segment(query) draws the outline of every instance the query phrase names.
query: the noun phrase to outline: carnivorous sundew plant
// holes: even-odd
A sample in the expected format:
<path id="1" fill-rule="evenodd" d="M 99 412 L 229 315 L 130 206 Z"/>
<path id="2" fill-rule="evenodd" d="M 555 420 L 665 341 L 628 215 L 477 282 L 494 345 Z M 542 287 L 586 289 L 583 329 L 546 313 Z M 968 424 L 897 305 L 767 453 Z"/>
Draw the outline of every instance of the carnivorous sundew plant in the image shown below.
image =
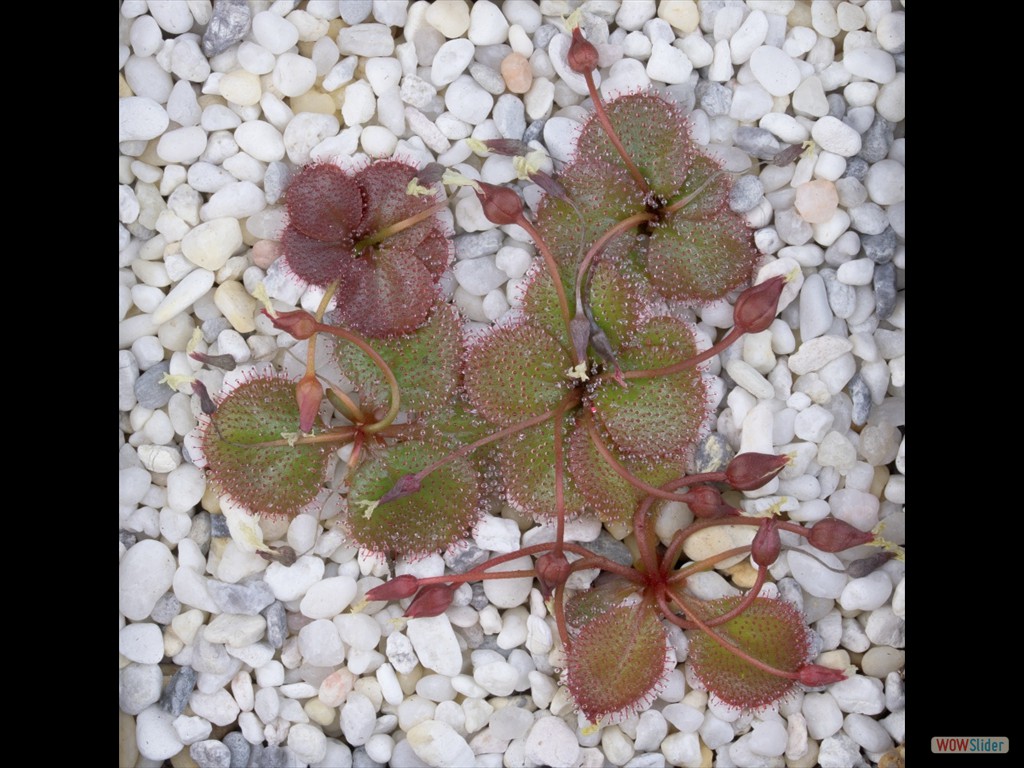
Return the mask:
<path id="1" fill-rule="evenodd" d="M 745 334 L 763 332 L 774 321 L 787 278 L 778 275 L 752 285 L 760 257 L 746 223 L 727 206 L 732 177 L 691 140 L 683 109 L 654 91 L 603 99 L 592 80 L 598 53 L 576 28 L 568 64 L 587 81 L 593 108 L 578 137 L 575 155 L 553 174 L 538 146 L 507 140 L 477 142 L 478 152 L 512 156 L 521 178 L 543 189 L 543 199 L 528 213 L 519 187 L 490 185 L 433 165 L 419 168 L 399 159 L 376 160 L 352 172 L 323 161 L 298 170 L 286 191 L 288 220 L 281 242 L 287 266 L 300 278 L 325 290 L 317 312 L 266 310 L 275 327 L 307 343 L 307 371 L 298 382 L 272 375 L 247 378 L 214 403 L 206 397 L 202 450 L 210 476 L 224 496 L 253 515 L 289 517 L 323 501 L 326 487 L 338 493 L 342 511 L 335 521 L 356 546 L 385 558 L 416 557 L 457 547 L 483 516 L 502 503 L 551 527 L 550 537 L 456 573 L 427 577 L 399 575 L 367 591 L 365 601 L 407 601 L 406 617 L 433 617 L 447 611 L 460 584 L 535 577 L 564 647 L 563 682 L 588 721 L 613 722 L 648 706 L 681 658 L 672 639 L 685 631 L 692 676 L 728 706 L 766 708 L 799 686 L 819 687 L 844 679 L 844 671 L 814 663 L 817 640 L 798 609 L 779 597 L 768 573 L 784 545 L 828 553 L 871 543 L 876 535 L 830 517 L 806 527 L 770 509 L 760 517 L 740 513 L 736 499 L 773 481 L 786 466 L 789 457 L 746 451 L 694 470 L 694 455 L 715 405 L 702 365 Z M 491 222 L 523 229 L 540 255 L 526 282 L 521 307 L 488 331 L 469 336 L 456 309 L 444 300 L 437 284 L 452 259 L 452 241 L 443 215 L 449 190 L 470 185 Z M 594 515 L 630 549 L 625 562 L 566 539 L 566 521 Z M 734 326 L 713 344 L 697 332 L 685 307 L 724 299 L 732 301 Z M 703 575 L 745 561 L 754 575 L 745 593 L 707 600 L 699 587 Z M 325 352 L 344 379 L 318 373 Z M 688 517 L 673 527 L 667 509 L 682 505 Z"/>

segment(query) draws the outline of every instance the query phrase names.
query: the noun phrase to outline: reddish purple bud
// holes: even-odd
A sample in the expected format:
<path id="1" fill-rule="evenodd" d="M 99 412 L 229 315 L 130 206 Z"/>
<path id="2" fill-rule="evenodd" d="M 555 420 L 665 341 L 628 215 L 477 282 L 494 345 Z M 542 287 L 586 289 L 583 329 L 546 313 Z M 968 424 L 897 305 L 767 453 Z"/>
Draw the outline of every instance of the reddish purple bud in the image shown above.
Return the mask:
<path id="1" fill-rule="evenodd" d="M 400 478 L 378 501 L 378 505 L 382 504 L 408 496 L 419 491 L 421 487 L 421 480 L 414 474 L 407 474 Z"/>
<path id="2" fill-rule="evenodd" d="M 734 322 L 737 328 L 747 333 L 758 333 L 767 329 L 775 318 L 778 312 L 778 305 L 780 296 L 786 281 L 784 276 L 776 276 L 764 282 L 746 289 L 739 296 L 734 307 Z"/>
<path id="3" fill-rule="evenodd" d="M 570 572 L 570 565 L 564 553 L 551 551 L 538 558 L 535 566 L 540 584 L 542 594 L 545 598 L 549 597 L 558 585 L 565 584 Z"/>
<path id="4" fill-rule="evenodd" d="M 479 182 L 480 190 L 477 194 L 482 204 L 484 214 L 492 222 L 500 226 L 521 222 L 523 215 L 522 202 L 516 192 L 509 188 L 490 184 L 485 182 Z"/>
<path id="5" fill-rule="evenodd" d="M 232 356 L 227 354 L 215 355 L 209 355 L 205 353 L 197 352 L 192 352 L 188 355 L 193 359 L 208 366 L 218 368 L 227 371 L 233 371 L 236 367 L 236 361 Z"/>
<path id="6" fill-rule="evenodd" d="M 586 74 L 595 70 L 598 65 L 598 52 L 595 46 L 584 38 L 579 27 L 572 30 L 572 40 L 567 55 L 567 61 L 570 68 L 580 74 Z"/>
<path id="7" fill-rule="evenodd" d="M 410 604 L 403 615 L 407 618 L 427 618 L 442 615 L 451 604 L 454 596 L 454 589 L 451 585 L 443 584 L 431 584 L 422 588 Z"/>
<path id="8" fill-rule="evenodd" d="M 532 149 L 524 142 L 520 140 L 510 139 L 490 139 L 482 141 L 489 151 L 495 154 L 505 156 L 526 156 Z"/>
<path id="9" fill-rule="evenodd" d="M 763 518 L 751 546 L 751 552 L 754 562 L 760 567 L 768 567 L 776 561 L 781 551 L 781 540 L 776 520 L 772 518 Z"/>
<path id="10" fill-rule="evenodd" d="M 216 406 L 209 394 L 205 385 L 197 379 L 192 382 L 192 391 L 199 397 L 200 407 L 203 413 L 209 416 L 216 412 Z"/>
<path id="11" fill-rule="evenodd" d="M 881 550 L 867 557 L 850 562 L 847 567 L 847 572 L 851 578 L 861 578 L 870 574 L 895 557 L 897 553 L 887 550 Z"/>
<path id="12" fill-rule="evenodd" d="M 316 376 L 312 374 L 306 374 L 298 383 L 296 389 L 296 398 L 300 413 L 300 430 L 305 433 L 310 432 L 316 419 L 324 395 L 322 386 Z"/>
<path id="13" fill-rule="evenodd" d="M 815 524 L 810 530 L 808 540 L 811 545 L 824 552 L 837 552 L 871 542 L 875 537 L 873 533 L 861 531 L 848 523 L 834 518 L 827 518 Z"/>
<path id="14" fill-rule="evenodd" d="M 797 160 L 805 150 L 802 144 L 794 144 L 783 149 L 773 157 L 771 163 L 777 166 L 784 167 Z"/>
<path id="15" fill-rule="evenodd" d="M 539 186 L 549 195 L 555 198 L 571 204 L 568 194 L 562 185 L 547 173 L 543 171 L 536 171 L 529 174 L 530 180 Z"/>
<path id="16" fill-rule="evenodd" d="M 758 489 L 766 484 L 773 478 L 787 465 L 789 458 L 785 455 L 777 455 L 748 452 L 736 456 L 726 468 L 725 481 L 735 489 L 745 491 Z"/>
<path id="17" fill-rule="evenodd" d="M 263 310 L 264 314 L 269 318 L 275 327 L 288 333 L 298 340 L 308 339 L 317 332 L 317 321 L 307 312 L 300 310 L 281 312 L 275 317 Z"/>
<path id="18" fill-rule="evenodd" d="M 800 683 L 809 687 L 818 687 L 827 685 L 844 680 L 847 676 L 843 672 L 817 664 L 806 664 L 798 670 L 798 678 Z"/>
<path id="19" fill-rule="evenodd" d="M 422 186 L 428 187 L 440 181 L 446 168 L 438 162 L 427 163 L 417 174 L 417 179 Z"/>
<path id="20" fill-rule="evenodd" d="M 403 574 L 367 591 L 364 598 L 369 601 L 387 601 L 404 599 L 413 595 L 419 588 L 419 583 L 417 578 L 409 574 Z"/>
<path id="21" fill-rule="evenodd" d="M 711 486 L 701 485 L 692 488 L 685 494 L 686 502 L 696 517 L 708 519 L 727 515 L 732 508 L 725 504 L 719 491 Z"/>

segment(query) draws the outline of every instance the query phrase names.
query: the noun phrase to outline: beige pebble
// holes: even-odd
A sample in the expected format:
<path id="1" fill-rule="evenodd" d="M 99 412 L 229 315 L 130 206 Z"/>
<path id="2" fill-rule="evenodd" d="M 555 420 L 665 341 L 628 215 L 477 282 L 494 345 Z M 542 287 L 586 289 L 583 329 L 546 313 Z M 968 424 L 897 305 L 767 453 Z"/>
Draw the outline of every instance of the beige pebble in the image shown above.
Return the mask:
<path id="1" fill-rule="evenodd" d="M 216 271 L 223 267 L 229 258 L 242 244 L 242 234 L 237 218 L 218 218 L 200 224 L 187 233 L 181 241 L 181 249 L 184 256 L 197 266 L 212 271 Z"/>
<path id="2" fill-rule="evenodd" d="M 864 655 L 861 661 L 861 667 L 864 674 L 868 676 L 883 679 L 891 672 L 897 671 L 905 665 L 905 652 L 901 650 L 887 646 L 875 646 L 868 650 Z"/>
<path id="3" fill-rule="evenodd" d="M 254 245 L 251 252 L 252 260 L 254 264 L 262 269 L 267 269 L 275 260 L 281 256 L 283 252 L 283 248 L 281 242 L 266 240 L 259 240 Z"/>
<path id="4" fill-rule="evenodd" d="M 470 22 L 470 7 L 466 0 L 434 0 L 427 9 L 424 17 L 427 22 L 441 33 L 445 38 L 450 39 L 460 37 L 468 30 Z"/>
<path id="5" fill-rule="evenodd" d="M 512 53 L 504 58 L 500 66 L 501 74 L 510 92 L 518 94 L 526 93 L 532 85 L 533 79 L 532 70 L 529 60 L 524 56 L 518 53 Z"/>
<path id="6" fill-rule="evenodd" d="M 214 302 L 231 324 L 234 329 L 240 333 L 246 333 L 255 330 L 255 323 L 253 317 L 258 305 L 257 301 L 247 293 L 241 282 L 233 281 L 220 285 L 214 293 Z"/>
<path id="7" fill-rule="evenodd" d="M 290 98 L 289 103 L 293 113 L 308 112 L 330 115 L 334 115 L 338 109 L 337 103 L 332 95 L 313 88 L 304 93 Z"/>
<path id="8" fill-rule="evenodd" d="M 754 526 L 716 526 L 699 530 L 688 538 L 684 546 L 684 552 L 692 561 L 699 561 L 737 547 L 745 547 L 750 545 L 757 531 Z M 721 570 L 732 567 L 748 557 L 750 553 L 743 553 L 717 563 L 715 567 Z"/>
<path id="9" fill-rule="evenodd" d="M 835 213 L 838 205 L 838 194 L 832 181 L 826 180 L 820 179 L 806 182 L 796 188 L 795 207 L 805 221 L 812 224 L 817 224 L 829 221 Z"/>
<path id="10" fill-rule="evenodd" d="M 658 17 L 666 21 L 673 27 L 685 34 L 689 34 L 697 29 L 700 20 L 700 16 L 697 4 L 694 0 L 663 0 L 658 7 Z"/>
<path id="11" fill-rule="evenodd" d="M 228 101 L 241 106 L 251 106 L 258 103 L 262 95 L 262 88 L 259 76 L 244 70 L 239 69 L 225 74 L 220 81 L 220 93 Z"/>

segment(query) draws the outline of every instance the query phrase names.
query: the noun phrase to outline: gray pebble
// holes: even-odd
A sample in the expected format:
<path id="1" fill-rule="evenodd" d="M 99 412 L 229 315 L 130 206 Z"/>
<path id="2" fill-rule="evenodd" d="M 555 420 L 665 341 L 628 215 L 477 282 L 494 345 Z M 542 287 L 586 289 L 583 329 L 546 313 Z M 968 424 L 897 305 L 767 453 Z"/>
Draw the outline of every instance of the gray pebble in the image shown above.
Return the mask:
<path id="1" fill-rule="evenodd" d="M 283 604 L 279 601 L 275 601 L 262 612 L 267 622 L 266 635 L 267 642 L 275 649 L 281 648 L 287 636 L 288 630 L 286 612 Z"/>
<path id="2" fill-rule="evenodd" d="M 732 97 L 732 90 L 719 83 L 715 83 L 708 81 L 701 81 L 696 88 L 696 98 L 701 108 L 711 117 L 726 115 L 730 112 Z"/>
<path id="3" fill-rule="evenodd" d="M 545 119 L 539 119 L 530 123 L 523 134 L 522 139 L 525 143 L 541 139 L 546 121 Z"/>
<path id="4" fill-rule="evenodd" d="M 783 147 L 780 143 L 768 129 L 746 126 L 740 126 L 735 130 L 734 141 L 735 145 L 747 153 L 764 160 L 770 160 L 776 156 Z"/>
<path id="5" fill-rule="evenodd" d="M 848 210 L 851 222 L 851 229 L 856 231 L 862 235 L 867 234 L 882 234 L 889 225 L 886 213 L 880 206 L 873 202 L 867 201 Z"/>
<path id="6" fill-rule="evenodd" d="M 692 462 L 694 473 L 701 473 L 722 471 L 735 455 L 726 438 L 718 432 L 710 433 L 699 442 L 696 448 Z"/>
<path id="7" fill-rule="evenodd" d="M 289 165 L 281 161 L 272 161 L 268 166 L 265 174 L 263 186 L 268 206 L 276 204 L 283 196 L 286 189 L 292 178 L 293 170 Z"/>
<path id="8" fill-rule="evenodd" d="M 139 377 L 139 367 L 136 359 L 130 350 L 119 350 L 119 369 L 118 402 L 120 411 L 130 411 L 136 403 L 136 398 L 134 392 L 134 387 Z"/>
<path id="9" fill-rule="evenodd" d="M 221 332 L 231 327 L 230 321 L 222 315 L 203 321 L 200 327 L 203 333 L 204 340 L 208 344 L 214 343 Z"/>
<path id="10" fill-rule="evenodd" d="M 804 601 L 802 588 L 794 578 L 790 577 L 785 577 L 777 581 L 777 586 L 779 590 L 781 599 L 785 600 L 793 605 L 799 610 L 803 610 Z"/>
<path id="11" fill-rule="evenodd" d="M 367 19 L 372 11 L 373 0 L 346 0 L 346 2 L 340 4 L 340 11 L 341 17 L 347 25 L 353 25 L 361 23 Z"/>
<path id="12" fill-rule="evenodd" d="M 191 527 L 188 537 L 196 543 L 204 555 L 208 554 L 211 536 L 211 526 L 210 513 L 203 511 L 196 514 L 193 518 Z"/>
<path id="13" fill-rule="evenodd" d="M 828 115 L 841 120 L 845 116 L 847 105 L 844 97 L 840 94 L 836 93 L 832 93 L 827 96 L 827 100 L 829 107 Z"/>
<path id="14" fill-rule="evenodd" d="M 159 700 L 163 678 L 159 664 L 146 664 L 130 663 L 119 671 L 119 709 L 129 715 L 136 715 Z"/>
<path id="15" fill-rule="evenodd" d="M 535 32 L 532 41 L 536 49 L 546 49 L 551 39 L 560 33 L 558 29 L 553 25 L 549 24 L 542 24 Z"/>
<path id="16" fill-rule="evenodd" d="M 179 614 L 181 610 L 181 604 L 179 600 L 171 590 L 163 595 L 158 599 L 149 617 L 158 624 L 165 625 L 169 624 L 173 618 Z"/>
<path id="17" fill-rule="evenodd" d="M 862 182 L 869 167 L 869 163 L 863 158 L 858 156 L 847 159 L 847 165 L 841 177 L 852 177 Z"/>
<path id="18" fill-rule="evenodd" d="M 498 98 L 493 109 L 492 114 L 496 127 L 503 138 L 520 140 L 526 129 L 525 112 L 522 100 L 513 94 L 504 94 Z"/>
<path id="19" fill-rule="evenodd" d="M 693 110 L 696 103 L 696 97 L 693 86 L 689 82 L 667 85 L 666 87 L 657 89 L 667 100 L 678 105 L 684 113 L 688 113 Z"/>
<path id="20" fill-rule="evenodd" d="M 873 121 L 862 137 L 862 146 L 860 154 L 865 160 L 872 163 L 883 159 L 887 156 L 894 137 L 894 128 L 892 124 L 881 116 L 876 115 Z"/>
<path id="21" fill-rule="evenodd" d="M 273 592 L 268 584 L 259 577 L 234 584 L 227 583 L 214 579 L 209 579 L 207 583 L 208 590 L 211 596 L 217 603 L 223 613 L 241 614 L 255 616 L 265 609 L 275 600 Z"/>
<path id="22" fill-rule="evenodd" d="M 633 558 L 627 546 L 615 538 L 606 530 L 603 529 L 596 540 L 584 544 L 589 549 L 595 553 L 621 565 L 628 566 L 632 565 Z"/>
<path id="23" fill-rule="evenodd" d="M 364 746 L 360 746 L 352 749 L 351 762 L 352 768 L 384 768 L 384 764 L 376 761 L 368 756 Z"/>
<path id="24" fill-rule="evenodd" d="M 852 315 L 856 307 L 856 291 L 854 286 L 848 285 L 839 281 L 835 270 L 829 269 L 823 269 L 818 272 L 824 282 L 830 307 L 837 318 L 846 319 Z"/>
<path id="25" fill-rule="evenodd" d="M 165 384 L 160 383 L 162 377 L 169 372 L 170 365 L 169 361 L 163 361 L 151 367 L 139 377 L 134 386 L 134 390 L 138 403 L 146 408 L 155 409 L 166 406 L 175 391 Z"/>
<path id="26" fill-rule="evenodd" d="M 230 749 L 220 741 L 212 739 L 193 743 L 189 749 L 189 754 L 200 768 L 230 768 L 232 762 Z"/>
<path id="27" fill-rule="evenodd" d="M 225 515 L 221 514 L 210 515 L 210 533 L 211 537 L 217 538 L 230 537 L 230 532 Z"/>
<path id="28" fill-rule="evenodd" d="M 896 272 L 895 265 L 891 262 L 876 265 L 873 277 L 873 285 L 876 303 L 876 313 L 881 320 L 890 316 L 895 308 L 896 296 Z"/>
<path id="29" fill-rule="evenodd" d="M 445 553 L 444 560 L 447 566 L 453 573 L 460 574 L 480 565 L 488 559 L 488 553 L 469 541 L 465 546 L 452 549 Z"/>
<path id="30" fill-rule="evenodd" d="M 197 673 L 191 666 L 183 666 L 178 669 L 167 683 L 160 697 L 160 705 L 166 711 L 175 716 L 181 715 L 185 709 L 196 685 Z"/>
<path id="31" fill-rule="evenodd" d="M 286 748 L 278 746 L 265 746 L 259 753 L 255 761 L 255 768 L 286 768 L 291 762 L 289 753 Z"/>
<path id="32" fill-rule="evenodd" d="M 485 90 L 493 95 L 500 95 L 504 93 L 506 89 L 505 83 L 499 72 L 485 65 L 478 62 L 473 62 L 469 67 L 469 73 L 474 80 Z"/>
<path id="33" fill-rule="evenodd" d="M 207 56 L 214 56 L 222 52 L 241 39 L 248 32 L 251 19 L 251 12 L 247 0 L 214 0 L 211 19 L 203 35 L 202 42 L 203 53 Z"/>
<path id="34" fill-rule="evenodd" d="M 473 60 L 495 71 L 499 71 L 502 61 L 513 52 L 510 45 L 502 43 L 483 46 L 479 46 L 475 48 Z"/>
<path id="35" fill-rule="evenodd" d="M 881 234 L 863 234 L 860 239 L 865 255 L 877 264 L 890 262 L 895 254 L 897 242 L 895 231 L 888 225 Z"/>
<path id="36" fill-rule="evenodd" d="M 870 389 L 859 372 L 850 380 L 848 387 L 853 406 L 851 417 L 853 424 L 860 426 L 866 425 L 867 420 L 872 404 Z"/>
<path id="37" fill-rule="evenodd" d="M 240 732 L 234 732 L 224 735 L 223 742 L 228 748 L 231 754 L 230 768 L 244 768 L 248 765 L 251 752 L 251 746 Z"/>
<path id="38" fill-rule="evenodd" d="M 489 600 L 484 592 L 483 586 L 481 582 L 475 582 L 472 586 L 473 594 L 471 599 L 469 605 L 478 611 L 482 610 L 489 605 Z"/>
<path id="39" fill-rule="evenodd" d="M 463 233 L 453 238 L 455 256 L 456 260 L 472 259 L 496 253 L 503 243 L 504 233 L 499 229 L 493 229 L 477 233 Z"/>
<path id="40" fill-rule="evenodd" d="M 735 182 L 730 192 L 729 201 L 730 208 L 737 213 L 745 213 L 753 209 L 763 196 L 763 185 L 759 177 L 747 174 L 739 177 Z"/>
<path id="41" fill-rule="evenodd" d="M 129 549 L 137 543 L 137 538 L 134 533 L 122 530 L 119 530 L 119 541 L 124 545 L 125 549 Z"/>

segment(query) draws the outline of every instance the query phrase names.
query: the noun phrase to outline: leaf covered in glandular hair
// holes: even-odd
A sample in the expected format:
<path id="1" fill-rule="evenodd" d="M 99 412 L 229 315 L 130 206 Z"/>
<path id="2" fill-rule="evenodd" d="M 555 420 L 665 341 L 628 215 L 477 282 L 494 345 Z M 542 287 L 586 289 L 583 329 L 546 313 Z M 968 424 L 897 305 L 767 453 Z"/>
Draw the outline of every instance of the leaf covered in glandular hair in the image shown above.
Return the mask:
<path id="1" fill-rule="evenodd" d="M 783 600 L 758 597 L 740 614 L 716 628 L 720 635 L 752 657 L 784 672 L 797 673 L 809 660 L 812 644 L 811 633 L 802 614 L 791 604 Z M 797 681 L 766 672 L 722 647 L 702 631 L 692 631 L 690 635 L 689 661 L 695 674 L 707 688 L 729 705 L 743 709 L 760 709 L 778 701 L 795 688 Z M 703 603 L 701 617 L 705 621 L 726 613 L 738 604 L 740 596 L 732 596 Z"/>
<path id="2" fill-rule="evenodd" d="M 627 454 L 652 457 L 685 454 L 696 442 L 708 413 L 706 389 L 700 373 L 692 369 L 669 375 L 630 379 L 626 388 L 606 383 L 592 396 L 597 418 L 610 444 Z M 658 317 L 652 319 L 619 349 L 619 361 L 624 371 L 655 369 L 692 357 L 696 350 L 692 329 L 682 321 L 671 317 Z"/>
<path id="3" fill-rule="evenodd" d="M 564 680 L 574 700 L 589 721 L 618 722 L 651 703 L 669 671 L 675 666 L 675 657 L 670 648 L 666 632 L 652 607 L 646 601 L 614 607 L 584 624 L 567 647 L 567 663 Z"/>
<path id="4" fill-rule="evenodd" d="M 572 366 L 572 361 L 565 349 L 546 331 L 529 322 L 497 327 L 470 347 L 465 367 L 465 385 L 468 398 L 484 417 L 496 425 L 506 427 L 554 409 L 563 399 L 567 391 L 567 372 Z"/>
<path id="5" fill-rule="evenodd" d="M 217 486 L 238 504 L 255 514 L 291 517 L 316 498 L 321 488 L 334 446 L 326 443 L 267 446 L 268 442 L 284 443 L 287 435 L 298 433 L 300 414 L 295 392 L 295 383 L 280 377 L 256 377 L 243 382 L 226 395 L 204 426 L 201 443 L 210 475 Z"/>
<path id="6" fill-rule="evenodd" d="M 512 506 L 539 519 L 550 518 L 556 516 L 555 483 L 554 423 L 553 419 L 500 442 L 498 450 L 499 461 L 505 486 L 506 498 Z M 563 497 L 566 516 L 571 518 L 585 512 L 584 502 L 569 472 L 563 475 Z M 566 417 L 563 428 L 565 436 L 572 427 L 573 419 L 571 415 Z M 568 437 L 563 438 L 564 451 L 568 455 Z"/>
<path id="7" fill-rule="evenodd" d="M 460 320 L 456 309 L 451 305 L 441 305 L 434 312 L 427 324 L 405 335 L 397 335 L 375 340 L 372 346 L 391 369 L 399 385 L 402 410 L 415 412 L 436 411 L 445 407 L 451 400 L 458 382 L 462 333 Z M 390 407 L 390 388 L 383 374 L 366 353 L 353 344 L 339 339 L 334 348 L 339 367 L 355 385 L 360 394 L 361 405 L 371 410 Z"/>
<path id="8" fill-rule="evenodd" d="M 606 103 L 606 109 L 609 118 L 629 156 L 643 174 L 654 193 L 663 197 L 673 197 L 683 186 L 697 147 L 690 137 L 689 124 L 681 108 L 652 93 L 636 93 L 619 96 Z M 584 164 L 601 161 L 624 166 L 621 157 L 615 149 L 595 114 L 591 116 L 581 131 L 577 144 L 575 163 Z M 630 184 L 635 190 L 636 184 L 631 179 Z"/>
<path id="9" fill-rule="evenodd" d="M 645 256 L 646 269 L 654 287 L 668 299 L 683 301 L 708 302 L 722 297 L 729 291 L 749 281 L 760 255 L 754 244 L 752 232 L 740 217 L 728 210 L 723 210 L 712 217 L 689 218 L 682 212 L 669 214 L 654 231 L 647 245 Z"/>
<path id="10" fill-rule="evenodd" d="M 377 553 L 415 557 L 442 550 L 464 537 L 478 518 L 481 508 L 477 474 L 469 460 L 463 457 L 451 460 L 422 479 L 418 492 L 380 504 L 379 500 L 406 476 L 416 473 L 449 454 L 447 450 L 424 441 L 410 440 L 376 451 L 353 473 L 348 499 L 347 529 L 355 544 Z"/>

